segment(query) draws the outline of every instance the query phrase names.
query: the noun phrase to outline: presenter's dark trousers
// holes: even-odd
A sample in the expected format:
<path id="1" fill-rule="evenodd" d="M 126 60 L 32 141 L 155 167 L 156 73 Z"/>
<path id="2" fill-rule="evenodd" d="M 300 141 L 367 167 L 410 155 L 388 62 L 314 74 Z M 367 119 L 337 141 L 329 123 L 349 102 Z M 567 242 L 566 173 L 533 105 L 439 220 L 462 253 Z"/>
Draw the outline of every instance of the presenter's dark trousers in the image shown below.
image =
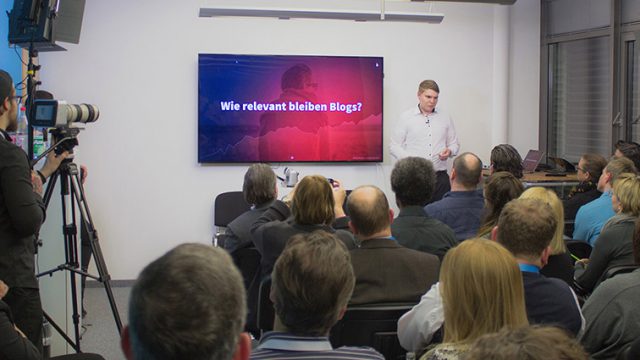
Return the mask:
<path id="1" fill-rule="evenodd" d="M 36 347 L 41 354 L 43 350 L 42 335 L 43 314 L 39 291 L 40 290 L 36 288 L 11 287 L 3 300 L 10 307 L 13 318 L 16 325 Z"/>
<path id="2" fill-rule="evenodd" d="M 430 201 L 428 202 L 431 203 L 440 200 L 444 195 L 446 193 L 450 191 L 450 180 L 447 171 L 436 171 L 436 184 L 434 192 Z"/>

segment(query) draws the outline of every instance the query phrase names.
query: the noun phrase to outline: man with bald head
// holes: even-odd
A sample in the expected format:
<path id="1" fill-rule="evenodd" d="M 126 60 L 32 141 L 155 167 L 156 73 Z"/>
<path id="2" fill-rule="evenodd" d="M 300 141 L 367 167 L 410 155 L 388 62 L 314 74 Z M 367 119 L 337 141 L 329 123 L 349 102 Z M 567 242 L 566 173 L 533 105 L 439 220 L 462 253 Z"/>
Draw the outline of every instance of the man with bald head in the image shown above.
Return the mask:
<path id="1" fill-rule="evenodd" d="M 437 256 L 423 252 L 406 248 L 397 243 L 391 232 L 391 225 L 394 215 L 385 195 L 380 189 L 374 186 L 362 186 L 353 190 L 347 199 L 347 206 L 350 216 L 349 226 L 355 236 L 360 241 L 360 246 L 350 251 L 356 278 L 356 282 L 350 305 L 398 302 L 417 302 L 422 294 L 438 280 L 440 263 Z"/>
<path id="2" fill-rule="evenodd" d="M 474 154 L 470 152 L 466 152 L 455 158 L 450 177 L 451 187 L 451 191 L 447 192 L 441 200 L 430 204 L 425 207 L 426 213 L 433 218 L 439 220 L 450 227 L 454 232 L 457 240 L 462 241 L 466 239 L 474 237 L 479 228 L 484 207 L 484 201 L 482 190 L 477 188 L 482 178 L 482 161 Z"/>

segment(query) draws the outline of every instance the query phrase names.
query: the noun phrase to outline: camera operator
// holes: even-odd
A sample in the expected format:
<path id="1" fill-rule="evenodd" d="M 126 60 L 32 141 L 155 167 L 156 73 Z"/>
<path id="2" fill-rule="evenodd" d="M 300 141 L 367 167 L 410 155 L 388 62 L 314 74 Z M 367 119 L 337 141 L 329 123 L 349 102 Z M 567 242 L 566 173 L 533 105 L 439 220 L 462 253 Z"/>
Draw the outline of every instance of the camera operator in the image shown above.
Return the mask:
<path id="1" fill-rule="evenodd" d="M 55 172 L 68 153 L 64 152 L 58 156 L 51 152 L 41 170 L 36 172 L 30 170 L 28 158 L 24 151 L 12 143 L 7 131 L 14 131 L 17 127 L 17 115 L 20 104 L 11 76 L 6 72 L 0 69 L 0 279 L 4 280 L 10 289 L 3 301 L 8 304 L 14 316 L 15 323 L 38 349 L 42 351 L 42 320 L 43 316 L 37 280 L 35 274 L 35 264 L 34 257 L 36 245 L 35 235 L 39 230 L 45 218 L 45 208 L 42 200 L 43 184 L 49 176 Z"/>

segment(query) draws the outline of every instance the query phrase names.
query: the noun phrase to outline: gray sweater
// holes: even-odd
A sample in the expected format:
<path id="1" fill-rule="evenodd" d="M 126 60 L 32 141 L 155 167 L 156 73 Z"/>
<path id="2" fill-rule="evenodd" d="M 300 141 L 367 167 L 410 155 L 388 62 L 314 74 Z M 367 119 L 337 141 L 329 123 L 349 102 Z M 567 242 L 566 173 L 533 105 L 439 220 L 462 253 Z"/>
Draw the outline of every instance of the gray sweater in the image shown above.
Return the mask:
<path id="1" fill-rule="evenodd" d="M 632 242 L 635 223 L 635 218 L 621 216 L 618 218 L 612 218 L 612 222 L 605 225 L 591 254 L 589 263 L 586 269 L 581 269 L 578 262 L 575 274 L 576 283 L 584 293 L 589 293 L 595 289 L 599 284 L 602 276 L 608 268 L 615 266 L 626 265 L 630 265 L 634 263 L 632 251 Z"/>
<path id="2" fill-rule="evenodd" d="M 640 337 L 640 311 L 637 311 L 637 303 L 640 298 L 640 269 L 631 273 L 618 275 L 600 284 L 587 301 L 582 309 L 586 324 L 585 330 L 580 336 L 581 343 L 591 355 L 591 359 L 615 359 L 619 351 L 626 345 Z"/>

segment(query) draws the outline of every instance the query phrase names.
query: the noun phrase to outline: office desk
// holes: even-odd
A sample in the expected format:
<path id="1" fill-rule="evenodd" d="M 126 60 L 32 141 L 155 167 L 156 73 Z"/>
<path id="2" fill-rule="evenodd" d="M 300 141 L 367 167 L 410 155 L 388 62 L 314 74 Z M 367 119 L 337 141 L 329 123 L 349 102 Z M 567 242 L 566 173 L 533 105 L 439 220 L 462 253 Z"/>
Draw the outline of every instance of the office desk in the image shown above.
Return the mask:
<path id="1" fill-rule="evenodd" d="M 576 173 L 567 174 L 566 176 L 547 176 L 547 173 L 541 172 L 535 172 L 533 173 L 524 174 L 522 181 L 525 187 L 526 188 L 538 186 L 552 188 L 557 194 L 560 199 L 565 199 L 568 195 L 571 188 L 579 184 Z"/>
<path id="2" fill-rule="evenodd" d="M 533 173 L 525 173 L 521 181 L 526 188 L 538 186 L 551 188 L 556 192 L 560 199 L 565 199 L 572 187 L 578 185 L 577 173 L 570 173 L 565 176 L 547 176 L 547 173 L 543 172 L 535 172 Z M 489 169 L 485 169 L 482 174 L 486 177 L 489 177 Z"/>

